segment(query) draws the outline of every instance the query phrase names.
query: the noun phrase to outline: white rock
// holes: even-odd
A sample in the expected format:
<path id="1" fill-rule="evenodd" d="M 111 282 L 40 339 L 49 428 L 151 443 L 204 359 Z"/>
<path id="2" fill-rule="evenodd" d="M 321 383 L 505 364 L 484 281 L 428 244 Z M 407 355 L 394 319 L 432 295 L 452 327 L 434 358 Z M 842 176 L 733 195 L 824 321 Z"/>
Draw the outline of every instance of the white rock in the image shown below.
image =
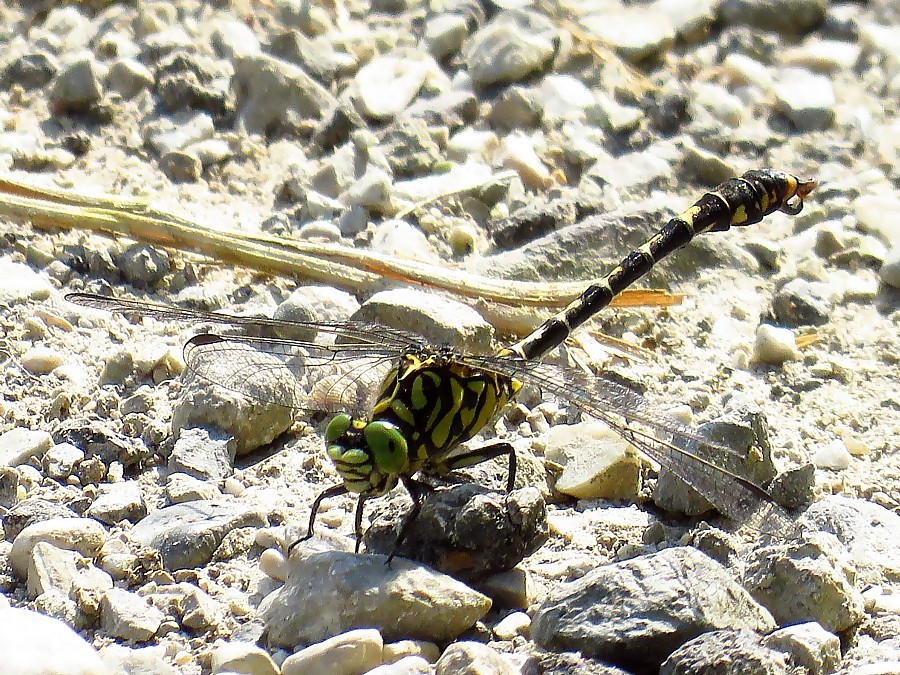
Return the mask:
<path id="1" fill-rule="evenodd" d="M 20 358 L 19 362 L 22 367 L 30 373 L 37 375 L 42 375 L 50 373 L 63 364 L 65 359 L 62 353 L 55 349 L 48 347 L 33 347 L 25 352 Z"/>
<path id="2" fill-rule="evenodd" d="M 800 131 L 820 130 L 830 128 L 835 118 L 836 98 L 831 78 L 811 73 L 805 69 L 795 68 L 785 68 L 778 77 L 775 88 L 776 105 Z"/>
<path id="3" fill-rule="evenodd" d="M 85 557 L 92 558 L 99 552 L 107 536 L 106 532 L 102 525 L 95 520 L 87 518 L 54 518 L 30 525 L 22 530 L 15 539 L 9 555 L 9 561 L 13 570 L 22 578 L 26 576 L 33 547 L 39 542 L 46 542 L 58 548 L 76 551 Z"/>
<path id="4" fill-rule="evenodd" d="M 535 189 L 546 188 L 551 182 L 550 171 L 537 154 L 537 145 L 542 143 L 534 138 L 518 132 L 514 132 L 502 139 L 496 153 L 496 157 L 503 167 L 516 171 L 526 185 Z"/>
<path id="5" fill-rule="evenodd" d="M 236 641 L 217 644 L 212 651 L 210 668 L 212 673 L 229 672 L 251 675 L 278 675 L 279 671 L 269 654 L 255 644 L 247 642 Z"/>
<path id="6" fill-rule="evenodd" d="M 267 548 L 261 555 L 259 561 L 259 567 L 262 572 L 271 578 L 283 582 L 287 579 L 288 567 L 287 560 L 282 552 L 278 549 L 272 548 Z"/>
<path id="7" fill-rule="evenodd" d="M 757 329 L 753 349 L 753 360 L 760 363 L 779 365 L 787 361 L 799 359 L 801 355 L 797 345 L 795 336 L 792 330 L 767 324 L 760 324 Z"/>
<path id="8" fill-rule="evenodd" d="M 50 297 L 52 288 L 49 283 L 40 276 L 26 264 L 14 262 L 4 257 L 0 262 L 0 304 L 10 305 L 29 300 L 45 300 Z"/>
<path id="9" fill-rule="evenodd" d="M 814 674 L 823 674 L 836 672 L 841 660 L 841 650 L 840 639 L 814 621 L 785 627 L 775 631 L 764 637 L 762 643 L 766 646 L 787 653 L 792 663 L 805 668 L 807 672 Z"/>
<path id="10" fill-rule="evenodd" d="M 105 631 L 112 636 L 135 642 L 142 642 L 148 640 L 155 635 L 165 617 L 161 611 L 148 603 L 146 599 L 135 593 L 119 588 L 112 588 L 105 593 L 100 603 L 100 614 L 101 624 Z"/>
<path id="11" fill-rule="evenodd" d="M 287 658 L 282 665 L 281 675 L 332 675 L 336 673 L 367 672 L 381 663 L 383 643 L 380 633 L 374 629 L 359 629 L 346 632 L 301 650 Z"/>
<path id="12" fill-rule="evenodd" d="M 849 468 L 852 461 L 852 455 L 843 441 L 836 439 L 818 448 L 813 458 L 813 462 L 817 468 L 823 469 L 840 470 L 845 470 Z"/>
<path id="13" fill-rule="evenodd" d="M 393 117 L 405 109 L 415 98 L 431 72 L 437 69 L 437 65 L 429 59 L 423 59 L 421 55 L 411 53 L 407 56 L 397 56 L 389 55 L 375 58 L 359 71 L 355 79 L 358 88 L 363 111 L 369 117 L 376 120 L 385 120 Z"/>
<path id="14" fill-rule="evenodd" d="M 21 427 L 16 427 L 0 435 L 0 466 L 9 466 L 14 467 L 23 464 L 33 457 L 45 452 L 52 447 L 53 443 L 51 435 L 44 431 L 35 431 Z"/>
<path id="15" fill-rule="evenodd" d="M 580 499 L 625 499 L 634 498 L 640 487 L 640 460 L 634 448 L 603 424 L 593 421 L 587 421 L 573 425 L 560 425 L 552 428 L 539 439 L 545 446 L 544 454 L 547 459 L 563 466 L 563 471 L 555 485 L 556 490 Z"/>
<path id="16" fill-rule="evenodd" d="M 517 611 L 508 615 L 498 622 L 494 627 L 493 632 L 496 637 L 501 640 L 510 640 L 518 636 L 527 636 L 531 623 L 531 618 L 525 612 Z"/>
<path id="17" fill-rule="evenodd" d="M 22 609 L 0 609 L 0 654 L 4 654 L 0 671 L 13 675 L 32 673 L 36 674 L 103 675 L 111 672 L 93 647 L 63 622 L 40 613 Z"/>

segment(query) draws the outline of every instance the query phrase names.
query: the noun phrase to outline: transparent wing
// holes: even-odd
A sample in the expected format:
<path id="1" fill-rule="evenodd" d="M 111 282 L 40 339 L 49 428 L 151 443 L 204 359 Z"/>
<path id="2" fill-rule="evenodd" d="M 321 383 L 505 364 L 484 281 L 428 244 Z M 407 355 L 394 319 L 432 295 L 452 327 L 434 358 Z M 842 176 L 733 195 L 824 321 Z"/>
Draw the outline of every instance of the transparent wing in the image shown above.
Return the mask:
<path id="1" fill-rule="evenodd" d="M 257 329 L 266 328 L 279 335 L 281 330 L 293 334 L 301 332 L 333 336 L 336 340 L 391 346 L 398 350 L 410 350 L 427 346 L 424 338 L 414 333 L 400 330 L 373 323 L 348 321 L 344 322 L 310 322 L 281 320 L 262 317 L 244 317 L 221 312 L 212 312 L 88 293 L 70 293 L 65 296 L 66 300 L 72 303 L 131 316 L 149 317 L 165 321 L 178 321 L 190 323 L 207 323 Z"/>
<path id="2" fill-rule="evenodd" d="M 308 339 L 201 333 L 189 339 L 184 348 L 185 363 L 190 374 L 258 401 L 300 409 L 366 415 L 380 390 L 380 386 L 391 367 L 404 352 L 425 350 L 426 343 L 423 337 L 376 324 L 360 322 L 300 322 L 230 315 L 85 293 L 67 294 L 66 299 L 74 303 L 114 312 L 169 321 L 218 324 L 253 331 L 264 330 L 310 335 Z"/>
<path id="3" fill-rule="evenodd" d="M 399 356 L 397 348 L 369 344 L 327 345 L 295 340 L 238 336 L 225 336 L 203 333 L 189 339 L 184 348 L 185 362 L 190 373 L 219 386 L 248 396 L 258 401 L 300 409 L 310 409 L 364 415 L 368 412 L 384 378 Z"/>
<path id="4" fill-rule="evenodd" d="M 740 454 L 701 435 L 649 403 L 644 397 L 617 382 L 602 376 L 590 376 L 544 363 L 527 361 L 504 357 L 476 357 L 467 355 L 461 359 L 471 366 L 494 372 L 539 387 L 542 391 L 574 406 L 591 416 L 601 420 L 654 461 L 674 474 L 702 495 L 722 513 L 736 520 L 747 521 L 773 500 L 764 488 L 724 467 L 688 450 L 693 444 L 700 444 L 718 453 L 742 460 Z"/>

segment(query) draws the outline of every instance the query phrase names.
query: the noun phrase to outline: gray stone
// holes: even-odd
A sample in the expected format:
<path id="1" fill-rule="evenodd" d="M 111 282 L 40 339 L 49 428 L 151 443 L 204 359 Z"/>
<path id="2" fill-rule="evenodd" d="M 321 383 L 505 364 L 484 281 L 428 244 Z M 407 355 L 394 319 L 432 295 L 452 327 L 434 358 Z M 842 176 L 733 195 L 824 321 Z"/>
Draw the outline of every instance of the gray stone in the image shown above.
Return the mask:
<path id="1" fill-rule="evenodd" d="M 197 586 L 188 582 L 159 585 L 155 590 L 146 594 L 145 598 L 152 606 L 169 608 L 169 615 L 174 617 L 183 627 L 196 634 L 202 634 L 212 632 L 221 623 L 224 616 L 224 609 L 223 605 Z"/>
<path id="2" fill-rule="evenodd" d="M 748 479 L 757 485 L 767 486 L 776 475 L 766 417 L 761 410 L 736 410 L 717 420 L 701 425 L 697 430 L 698 435 L 717 444 L 707 446 L 693 440 L 686 449 L 737 475 Z M 661 469 L 658 481 L 653 493 L 654 502 L 665 509 L 690 515 L 701 515 L 715 507 L 725 514 L 739 517 L 749 515 L 742 512 L 741 505 L 734 503 L 736 494 L 718 496 L 718 503 L 712 504 L 707 496 L 701 494 L 669 470 Z"/>
<path id="3" fill-rule="evenodd" d="M 545 505 L 538 488 L 528 487 L 505 494 L 492 493 L 479 485 L 465 483 L 445 490 L 437 490 L 424 496 L 419 517 L 410 525 L 403 542 L 397 550 L 397 555 L 420 562 L 464 581 L 483 578 L 490 574 L 509 570 L 543 545 L 549 537 Z M 408 499 L 404 498 L 399 509 L 393 507 L 391 515 L 374 518 L 364 537 L 367 551 L 387 555 L 394 551 L 401 524 L 408 511 Z"/>
<path id="4" fill-rule="evenodd" d="M 532 654 L 522 667 L 522 675 L 631 675 L 630 672 L 601 661 L 587 658 L 578 652 L 547 652 L 540 650 L 533 650 Z"/>
<path id="5" fill-rule="evenodd" d="M 541 120 L 542 112 L 537 93 L 532 89 L 528 89 L 522 86 L 510 86 L 505 89 L 493 104 L 488 118 L 493 128 L 501 129 L 527 129 L 536 126 Z M 496 143 L 496 136 L 488 132 L 480 132 L 470 129 L 463 129 L 453 137 L 458 139 L 465 134 L 477 133 L 488 134 L 484 138 L 492 143 Z M 477 150 L 478 155 L 481 155 L 488 149 L 481 143 Z"/>
<path id="6" fill-rule="evenodd" d="M 187 474 L 181 473 L 170 473 L 166 486 L 166 495 L 172 505 L 192 501 L 221 499 L 222 493 L 216 484 L 210 481 L 202 481 Z"/>
<path id="7" fill-rule="evenodd" d="M 42 460 L 42 464 L 45 474 L 52 478 L 63 481 L 73 474 L 78 464 L 85 458 L 85 452 L 69 443 L 60 443 L 51 447 L 44 455 Z"/>
<path id="8" fill-rule="evenodd" d="M 428 17 L 424 27 L 423 42 L 429 53 L 437 60 L 442 60 L 458 52 L 468 34 L 469 27 L 465 16 L 457 13 L 446 13 Z"/>
<path id="9" fill-rule="evenodd" d="M 17 84 L 26 89 L 35 89 L 43 86 L 52 80 L 59 70 L 59 64 L 52 54 L 39 51 L 35 51 L 19 56 L 6 66 L 0 75 L 0 82 L 4 82 L 4 88 L 10 84 Z"/>
<path id="10" fill-rule="evenodd" d="M 337 103 L 328 91 L 299 67 L 268 55 L 239 56 L 234 62 L 235 71 L 233 85 L 238 93 L 239 123 L 250 134 L 264 134 L 269 129 L 285 126 L 293 117 L 297 119 L 319 119 L 326 109 L 334 107 Z"/>
<path id="11" fill-rule="evenodd" d="M 775 31 L 788 35 L 803 34 L 821 24 L 825 17 L 829 4 L 826 0 L 724 0 L 719 9 L 722 20 L 729 25 L 745 25 L 769 31 Z"/>
<path id="12" fill-rule="evenodd" d="M 178 183 L 190 183 L 198 181 L 202 174 L 203 165 L 199 157 L 198 157 L 187 149 L 183 150 L 175 150 L 168 152 L 161 156 L 160 161 L 160 166 L 164 174 L 172 181 Z"/>
<path id="13" fill-rule="evenodd" d="M 792 542 L 756 548 L 748 558 L 744 572 L 743 584 L 758 602 L 766 607 L 780 625 L 816 621 L 828 631 L 841 632 L 859 623 L 864 615 L 863 598 L 855 587 L 856 573 L 848 552 L 833 534 L 825 532 L 808 532 L 802 538 Z"/>
<path id="14" fill-rule="evenodd" d="M 229 359 L 209 359 L 196 364 L 197 369 L 202 367 L 203 377 L 197 376 L 185 380 L 182 396 L 173 408 L 172 429 L 176 436 L 184 429 L 195 427 L 207 427 L 220 430 L 234 437 L 237 455 L 242 455 L 270 442 L 290 428 L 294 420 L 295 411 L 293 406 L 299 406 L 306 396 L 294 374 L 286 368 L 279 357 L 256 351 L 247 345 L 245 353 L 233 349 Z M 242 358 L 252 364 L 253 378 L 249 380 L 247 373 L 236 367 Z"/>
<path id="15" fill-rule="evenodd" d="M 442 159 L 439 147 L 425 123 L 421 120 L 405 120 L 392 125 L 385 133 L 381 140 L 381 144 L 394 175 L 399 178 L 406 178 L 418 175 L 429 173 L 434 165 Z"/>
<path id="16" fill-rule="evenodd" d="M 516 9 L 503 11 L 493 17 L 491 21 L 476 32 L 465 45 L 463 57 L 470 76 L 477 86 L 498 85 L 518 81 L 547 66 L 555 53 L 558 36 L 557 29 L 550 20 L 534 12 Z"/>
<path id="17" fill-rule="evenodd" d="M 800 68 L 785 68 L 778 77 L 775 88 L 776 106 L 791 122 L 797 130 L 803 132 L 829 129 L 833 125 L 835 118 L 836 97 L 831 79 L 825 76 L 814 74 Z"/>
<path id="18" fill-rule="evenodd" d="M 225 501 L 193 501 L 159 509 L 138 523 L 128 534 L 131 538 L 158 551 L 166 569 L 173 570 L 197 567 L 208 562 L 228 532 L 239 527 L 264 527 L 267 523 L 265 517 L 259 512 L 233 502 Z"/>
<path id="19" fill-rule="evenodd" d="M 828 632 L 817 623 L 809 622 L 786 627 L 772 632 L 762 640 L 762 645 L 788 654 L 791 663 L 803 667 L 811 675 L 826 675 L 837 670 L 842 658 L 841 642 L 838 636 Z"/>
<path id="20" fill-rule="evenodd" d="M 223 138 L 209 138 L 191 144 L 185 147 L 184 151 L 198 159 L 204 169 L 214 165 L 223 163 L 235 154 L 227 140 Z"/>
<path id="21" fill-rule="evenodd" d="M 900 245 L 889 252 L 884 262 L 879 271 L 879 275 L 883 283 L 900 290 Z"/>
<path id="22" fill-rule="evenodd" d="M 382 662 L 383 639 L 377 629 L 359 629 L 346 632 L 300 650 L 288 657 L 282 665 L 281 675 L 329 675 L 333 673 L 368 673 Z"/>
<path id="23" fill-rule="evenodd" d="M 146 516 L 147 510 L 140 484 L 136 479 L 113 483 L 103 483 L 98 486 L 98 495 L 85 512 L 88 517 L 94 518 L 104 523 L 111 525 L 127 520 L 134 523 Z"/>
<path id="24" fill-rule="evenodd" d="M 20 484 L 18 471 L 11 467 L 0 467 L 0 509 L 5 515 L 18 503 L 20 496 L 19 492 Z M 3 524 L 4 533 L 11 538 L 13 537 L 6 532 L 5 521 Z"/>
<path id="25" fill-rule="evenodd" d="M 432 344 L 449 345 L 468 352 L 485 353 L 491 349 L 492 327 L 477 312 L 467 305 L 441 296 L 414 289 L 403 288 L 379 292 L 369 298 L 351 318 L 352 320 L 376 323 L 412 332 L 425 337 Z"/>
<path id="26" fill-rule="evenodd" d="M 106 79 L 106 87 L 118 93 L 124 98 L 128 99 L 133 97 L 153 84 L 153 74 L 147 67 L 135 59 L 126 57 L 115 60 L 110 65 Z"/>
<path id="27" fill-rule="evenodd" d="M 338 195 L 338 201 L 348 207 L 358 206 L 370 210 L 383 213 L 392 211 L 392 192 L 393 178 L 389 173 L 371 166 L 359 179 Z"/>
<path id="28" fill-rule="evenodd" d="M 439 642 L 452 640 L 470 627 L 488 611 L 491 600 L 449 577 L 401 559 L 395 559 L 389 568 L 383 556 L 361 555 L 337 552 L 317 553 L 305 556 L 295 550 L 285 585 L 265 598 L 260 606 L 259 615 L 265 623 L 269 644 L 288 648 L 319 641 L 357 627 L 380 626 L 385 639 L 416 638 Z"/>
<path id="29" fill-rule="evenodd" d="M 181 430 L 168 461 L 168 470 L 172 473 L 183 473 L 202 480 L 213 481 L 220 481 L 231 475 L 236 451 L 236 442 L 232 436 L 202 428 L 188 428 Z"/>
<path id="30" fill-rule="evenodd" d="M 103 95 L 101 67 L 97 61 L 90 55 L 86 55 L 63 67 L 54 80 L 48 95 L 52 107 L 59 110 L 68 111 L 83 111 L 100 101 Z"/>
<path id="31" fill-rule="evenodd" d="M 685 642 L 708 630 L 728 628 L 767 632 L 776 626 L 768 612 L 755 602 L 724 567 L 693 548 L 674 547 L 619 563 L 600 566 L 576 581 L 560 585 L 541 605 L 534 616 L 532 627 L 533 639 L 542 647 L 555 650 L 575 650 L 626 668 L 657 667 L 668 654 Z"/>
<path id="32" fill-rule="evenodd" d="M 33 611 L 11 608 L 0 609 L 0 653 L 4 654 L 4 668 L 10 673 L 65 673 L 69 675 L 105 675 L 114 672 L 108 669 L 95 649 L 71 628 L 61 621 Z"/>
<path id="33" fill-rule="evenodd" d="M 490 673 L 494 675 L 518 675 L 520 671 L 502 655 L 489 646 L 478 642 L 468 641 L 460 641 L 452 644 L 445 650 L 435 664 L 435 675 L 450 675 L 456 673 Z"/>
<path id="34" fill-rule="evenodd" d="M 104 630 L 112 636 L 133 642 L 144 642 L 152 638 L 159 629 L 165 617 L 161 611 L 148 603 L 146 599 L 139 595 L 120 588 L 111 588 L 105 593 L 101 602 L 100 611 L 101 624 Z"/>
<path id="35" fill-rule="evenodd" d="M 30 525 L 55 518 L 74 518 L 79 516 L 69 508 L 56 502 L 38 498 L 32 497 L 19 502 L 8 512 L 3 517 L 3 528 L 6 538 L 11 541 L 15 539 L 21 531 Z"/>
<path id="36" fill-rule="evenodd" d="M 880 585 L 900 583 L 900 552 L 895 544 L 900 538 L 900 515 L 870 501 L 837 496 L 829 496 L 814 503 L 797 522 L 798 531 L 809 530 L 829 532 L 835 535 L 849 552 L 850 559 L 857 572 L 860 584 Z"/>
<path id="37" fill-rule="evenodd" d="M 726 672 L 732 675 L 787 675 L 794 672 L 783 653 L 767 647 L 762 642 L 760 636 L 746 631 L 734 630 L 718 630 L 705 633 L 686 643 L 670 654 L 660 668 L 660 675 L 674 675 L 684 673 L 703 673 Z"/>
<path id="38" fill-rule="evenodd" d="M 77 569 L 78 560 L 82 559 L 80 555 L 72 551 L 60 549 L 46 542 L 37 542 L 32 549 L 29 564 L 27 583 L 28 596 L 33 599 L 44 593 L 55 591 L 68 597 Z"/>
<path id="39" fill-rule="evenodd" d="M 789 282 L 780 288 L 773 299 L 772 311 L 778 323 L 792 327 L 797 327 L 803 325 L 822 325 L 828 322 L 832 311 L 833 295 L 832 289 L 820 282 L 810 282 L 800 277 Z"/>

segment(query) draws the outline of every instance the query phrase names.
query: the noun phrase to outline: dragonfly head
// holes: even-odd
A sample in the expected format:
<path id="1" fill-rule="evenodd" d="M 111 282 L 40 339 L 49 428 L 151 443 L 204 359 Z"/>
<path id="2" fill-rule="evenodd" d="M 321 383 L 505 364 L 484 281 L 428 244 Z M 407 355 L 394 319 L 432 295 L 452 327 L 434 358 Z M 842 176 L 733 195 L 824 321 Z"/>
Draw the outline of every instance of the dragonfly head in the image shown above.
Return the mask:
<path id="1" fill-rule="evenodd" d="M 407 442 L 401 431 L 392 423 L 380 420 L 366 421 L 354 418 L 344 412 L 335 416 L 328 424 L 325 435 L 328 455 L 342 478 L 345 486 L 350 492 L 377 495 L 385 494 L 396 485 L 399 477 L 408 467 L 409 461 Z"/>

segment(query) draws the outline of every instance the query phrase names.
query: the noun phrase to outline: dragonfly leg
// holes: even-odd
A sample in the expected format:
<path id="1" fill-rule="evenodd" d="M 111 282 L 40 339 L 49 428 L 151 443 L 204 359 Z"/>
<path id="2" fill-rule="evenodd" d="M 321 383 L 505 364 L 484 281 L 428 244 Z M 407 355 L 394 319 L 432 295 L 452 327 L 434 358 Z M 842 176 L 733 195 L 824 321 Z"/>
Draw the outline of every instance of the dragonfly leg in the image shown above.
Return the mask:
<path id="1" fill-rule="evenodd" d="M 401 479 L 413 502 L 413 505 L 409 512 L 405 515 L 401 524 L 398 535 L 391 552 L 387 557 L 386 564 L 390 566 L 392 559 L 397 555 L 402 544 L 408 534 L 410 528 L 419 515 L 421 510 L 421 504 L 422 496 L 427 493 L 433 492 L 434 488 L 430 485 L 421 481 L 416 480 L 408 476 L 400 476 Z"/>
<path id="2" fill-rule="evenodd" d="M 313 502 L 306 535 L 296 540 L 289 545 L 288 550 L 288 557 L 295 547 L 299 544 L 312 538 L 314 534 L 314 524 L 317 513 L 323 501 L 329 498 L 347 493 L 348 491 L 344 484 L 340 483 L 332 486 L 320 493 Z"/>
<path id="3" fill-rule="evenodd" d="M 449 471 L 475 465 L 503 455 L 508 456 L 508 474 L 506 488 L 507 494 L 514 489 L 517 466 L 517 460 L 514 448 L 509 442 L 499 442 L 451 457 L 446 461 L 445 465 Z"/>
<path id="4" fill-rule="evenodd" d="M 359 553 L 362 540 L 362 522 L 365 502 L 372 496 L 363 492 L 359 497 L 355 511 L 354 530 L 356 540 L 355 547 L 355 553 Z"/>

